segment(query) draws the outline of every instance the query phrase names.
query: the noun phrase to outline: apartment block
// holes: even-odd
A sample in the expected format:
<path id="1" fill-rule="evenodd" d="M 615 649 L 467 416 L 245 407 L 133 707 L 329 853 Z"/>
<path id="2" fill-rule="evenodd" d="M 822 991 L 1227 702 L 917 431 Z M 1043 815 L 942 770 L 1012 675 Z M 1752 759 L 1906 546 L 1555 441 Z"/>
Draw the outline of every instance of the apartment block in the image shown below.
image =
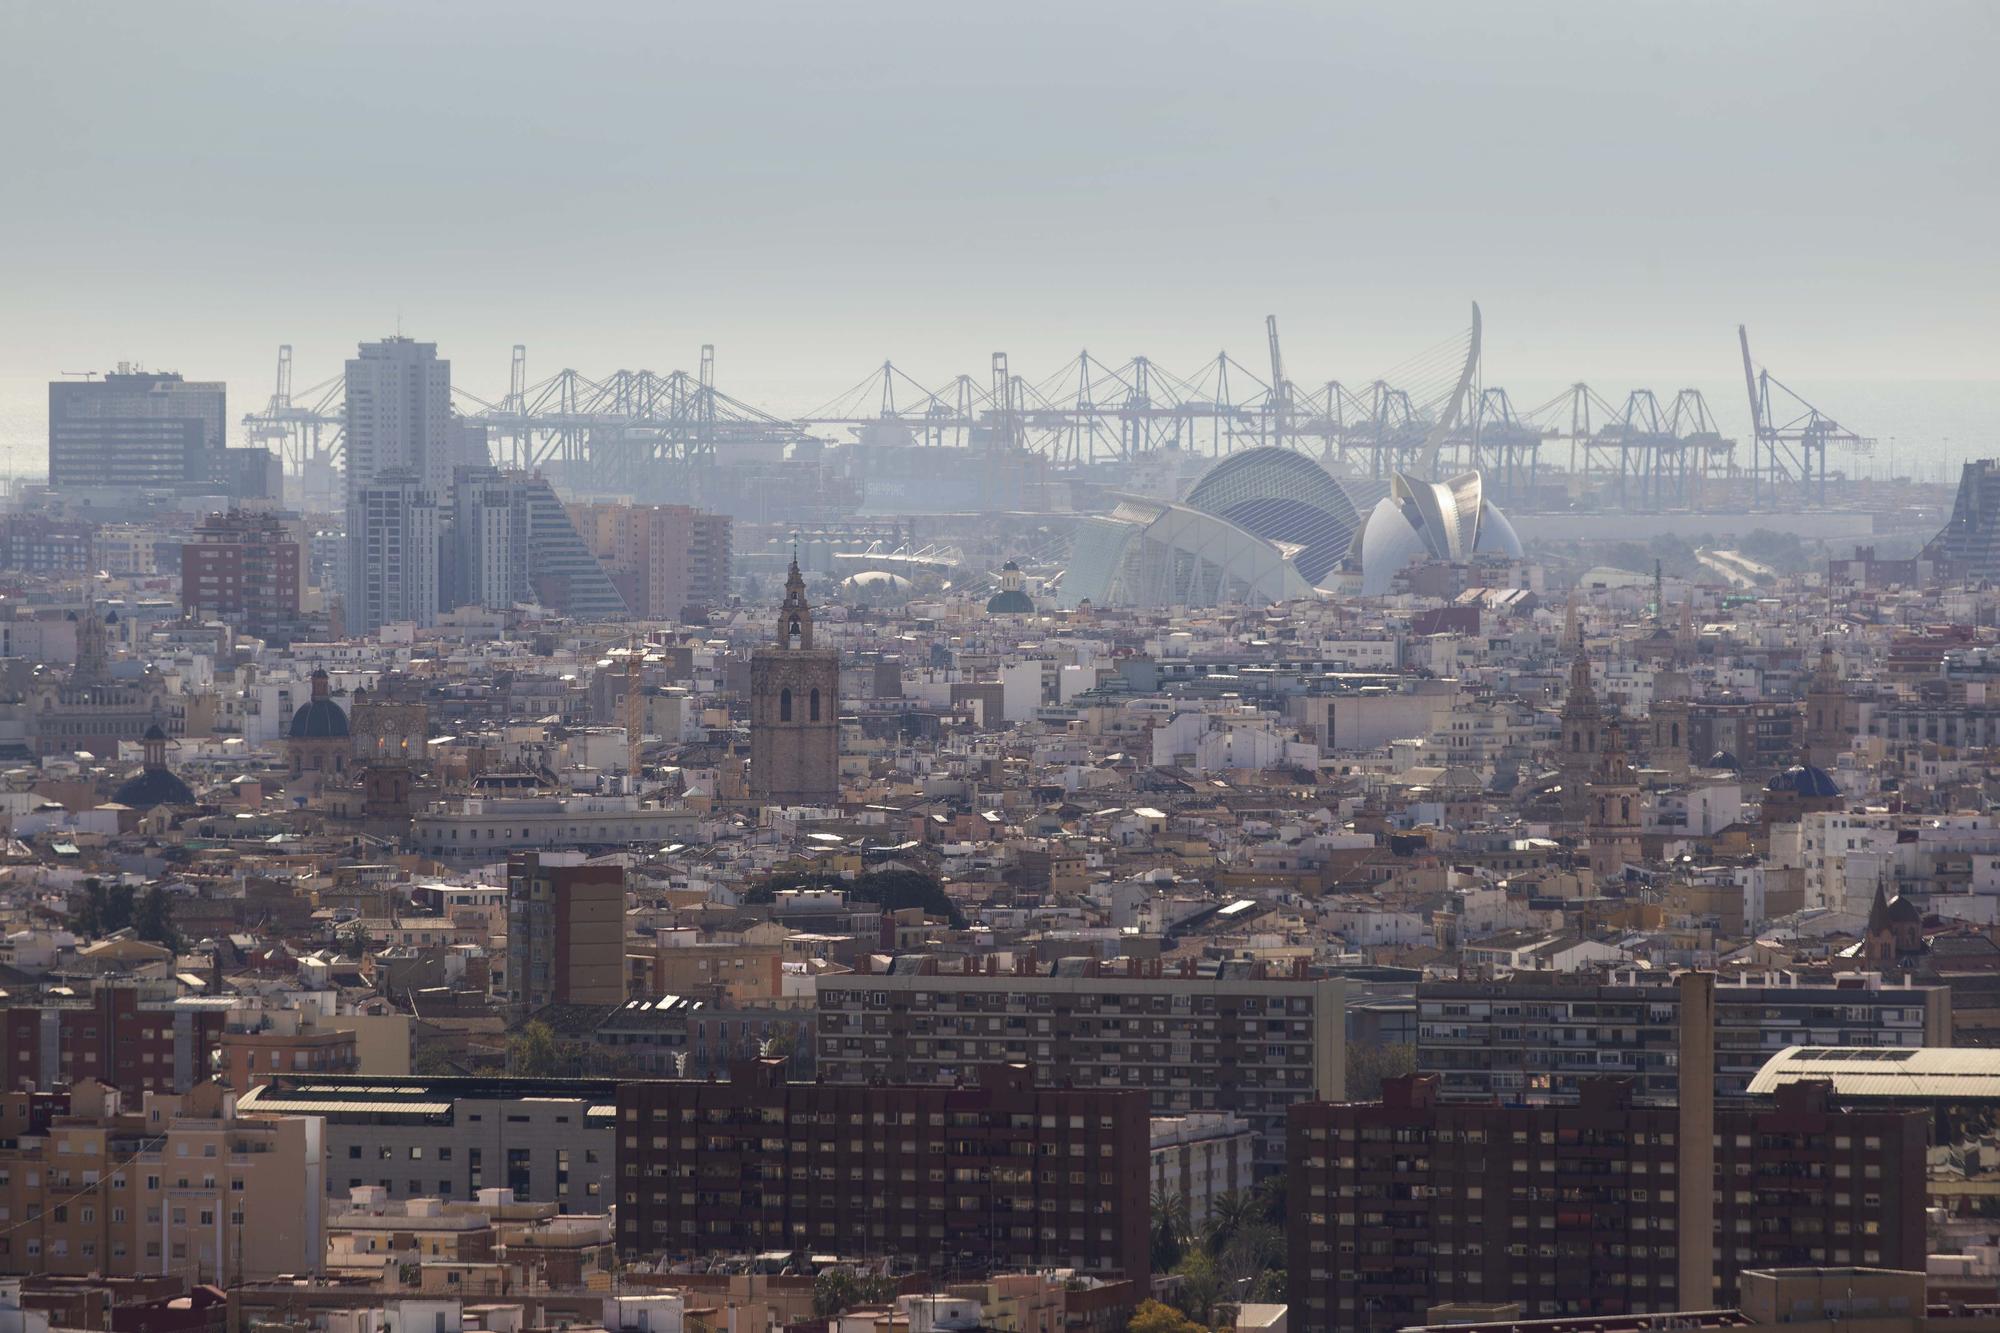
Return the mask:
<path id="1" fill-rule="evenodd" d="M 732 554 L 731 517 L 681 505 L 579 504 L 569 506 L 571 518 L 636 617 L 681 621 L 690 611 L 727 604 Z"/>
<path id="2" fill-rule="evenodd" d="M 1379 1103 L 1303 1104 L 1292 1109 L 1288 1201 L 1292 1326 L 1303 1330 L 1394 1329 L 1420 1323 L 1435 1304 L 1516 1305 L 1525 1319 L 1727 1308 L 1738 1300 L 1738 1275 L 1750 1269 L 1849 1265 L 1921 1270 L 1925 1259 L 1923 1167 L 1928 1126 L 1922 1111 L 1843 1111 L 1825 1083 L 1791 1085 L 1771 1104 L 1717 1108 L 1713 1118 L 1713 1232 L 1696 1238 L 1681 1235 L 1681 1119 L 1678 1109 L 1639 1104 L 1627 1079 L 1589 1079 L 1572 1105 L 1466 1105 L 1443 1102 L 1435 1075 L 1389 1079 Z M 1712 1271 L 1709 1291 L 1683 1292 L 1679 1275 L 1684 1258 Z M 1681 1252 L 1683 1244 L 1708 1247 L 1707 1264 Z"/>
<path id="3" fill-rule="evenodd" d="M 737 1064 L 726 1081 L 644 1081 L 618 1086 L 619 1249 L 628 1257 L 804 1250 L 856 1257 L 895 1256 L 932 1272 L 1067 1268 L 1142 1279 L 1148 1271 L 1147 1110 L 1139 1091 L 1051 1089 L 1023 1066 L 989 1066 L 955 1087 L 785 1082 L 782 1061 Z"/>
<path id="4" fill-rule="evenodd" d="M 1248 1123 L 1230 1114 L 1193 1114 L 1152 1119 L 1150 1132 L 1151 1194 L 1178 1196 L 1184 1206 L 1187 1224 L 1198 1229 L 1206 1223 L 1218 1198 L 1250 1188 L 1254 1182 L 1253 1166 L 1255 1138 Z"/>
<path id="5" fill-rule="evenodd" d="M 173 985 L 105 985 L 85 996 L 11 1005 L 0 1011 L 0 1087 L 50 1090 L 87 1079 L 100 1079 L 133 1097 L 150 1092 L 184 1092 L 206 1078 L 233 1000 L 175 997 Z"/>
<path id="6" fill-rule="evenodd" d="M 128 1110 L 117 1091 L 92 1078 L 70 1088 L 61 1107 L 40 1124 L 26 1093 L 0 1094 L 0 1113 L 9 1131 L 0 1152 L 0 1273 L 81 1276 L 170 1275 L 191 1283 L 253 1281 L 313 1270 L 321 1263 L 324 1243 L 323 1148 L 319 1121 L 309 1116 L 247 1117 L 219 1084 L 203 1083 L 184 1095 L 146 1094 L 137 1110 Z"/>
<path id="7" fill-rule="evenodd" d="M 1672 975 L 1634 970 L 1615 972 L 1605 982 L 1517 977 L 1496 981 L 1428 981 L 1417 988 L 1417 1068 L 1437 1076 L 1444 1100 L 1562 1101 L 1575 1099 L 1581 1080 L 1599 1075 L 1628 1076 L 1641 1103 L 1671 1103 L 1677 1094 L 1679 997 Z M 1950 993 L 1948 987 L 1886 982 L 1878 973 L 1851 973 L 1820 977 L 1777 971 L 1718 977 L 1716 987 L 1715 1073 L 1718 1096 L 1740 1097 L 1765 1061 L 1788 1046 L 1913 1047 L 1951 1044 Z"/>
<path id="8" fill-rule="evenodd" d="M 96 526 L 84 521 L 54 518 L 43 514 L 24 513 L 0 516 L 0 570 L 37 575 L 83 574 L 94 568 Z"/>
<path id="9" fill-rule="evenodd" d="M 242 1010 L 232 1016 L 219 1038 L 217 1059 L 218 1077 L 231 1091 L 242 1092 L 282 1074 L 329 1074 L 353 1072 L 360 1068 L 355 1031 L 319 1026 L 308 1009 Z"/>
<path id="10" fill-rule="evenodd" d="M 304 1076 L 286 1074 L 272 1078 L 243 1095 L 238 1104 L 243 1114 L 310 1115 L 323 1119 L 327 1164 L 324 1192 L 345 1197 L 355 1188 L 379 1188 L 392 1201 L 428 1197 L 471 1201 L 484 1189 L 509 1188 L 517 1200 L 554 1203 L 560 1212 L 600 1212 L 606 1207 L 612 1180 L 614 1084 L 610 1080 L 449 1077 L 398 1077 L 382 1075 Z"/>
<path id="11" fill-rule="evenodd" d="M 624 870 L 619 865 L 585 865 L 580 854 L 517 852 L 508 856 L 507 992 L 510 1003 L 526 1013 L 550 1004 L 617 1004 L 624 1000 Z"/>
<path id="12" fill-rule="evenodd" d="M 210 515 L 195 528 L 192 541 L 181 545 L 182 607 L 192 617 L 222 617 L 257 635 L 295 623 L 300 615 L 301 553 L 299 540 L 278 517 L 265 513 L 235 511 Z"/>
<path id="13" fill-rule="evenodd" d="M 1053 971 L 984 972 L 975 961 L 964 972 L 945 972 L 929 959 L 923 969 L 885 975 L 860 972 L 819 978 L 818 1071 L 827 1082 L 953 1085 L 984 1064 L 1027 1062 L 1048 1086 L 1144 1091 L 1153 1114 L 1230 1113 L 1247 1120 L 1257 1136 L 1255 1160 L 1260 1171 L 1283 1166 L 1286 1111 L 1294 1102 L 1341 1098 L 1345 1090 L 1344 982 L 1252 967 L 1226 967 L 1221 975 L 1167 974 L 1156 962 L 1115 969 L 1092 960 L 1066 962 Z"/>

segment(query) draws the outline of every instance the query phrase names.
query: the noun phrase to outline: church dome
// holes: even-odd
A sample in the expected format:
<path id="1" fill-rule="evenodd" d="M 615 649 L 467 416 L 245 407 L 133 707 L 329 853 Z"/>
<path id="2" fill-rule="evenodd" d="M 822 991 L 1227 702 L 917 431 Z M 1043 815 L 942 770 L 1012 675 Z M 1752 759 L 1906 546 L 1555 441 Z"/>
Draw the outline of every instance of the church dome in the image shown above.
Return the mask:
<path id="1" fill-rule="evenodd" d="M 347 713 L 328 696 L 328 677 L 322 669 L 312 674 L 312 699 L 294 713 L 287 736 L 293 740 L 347 738 L 350 734 Z"/>
<path id="2" fill-rule="evenodd" d="M 146 769 L 128 779 L 117 788 L 112 798 L 115 803 L 135 809 L 144 810 L 160 805 L 193 805 L 197 801 L 192 791 L 182 779 L 165 769 Z"/>
<path id="3" fill-rule="evenodd" d="M 1033 614 L 1035 608 L 1033 602 L 1025 592 L 1018 589 L 1007 589 L 993 595 L 986 603 L 986 612 L 994 614 Z"/>
<path id="4" fill-rule="evenodd" d="M 350 735 L 348 720 L 344 711 L 330 699 L 316 699 L 301 707 L 294 714 L 288 735 L 292 739 L 313 739 L 344 738 Z"/>
<path id="5" fill-rule="evenodd" d="M 1787 769 L 1773 777 L 1766 786 L 1767 793 L 1793 795 L 1804 798 L 1839 798 L 1843 793 L 1827 771 L 1816 766 L 1801 764 Z"/>
<path id="6" fill-rule="evenodd" d="M 1004 563 L 1000 577 L 1001 589 L 986 601 L 985 609 L 990 614 L 1007 614 L 1032 615 L 1035 611 L 1034 603 L 1023 587 L 1024 577 L 1017 562 L 1011 559 Z"/>
<path id="7" fill-rule="evenodd" d="M 194 805 L 197 799 L 186 783 L 166 768 L 164 757 L 167 735 L 158 724 L 154 722 L 144 734 L 147 756 L 144 768 L 119 786 L 112 797 L 115 803 L 139 810 L 147 810 L 159 805 Z"/>

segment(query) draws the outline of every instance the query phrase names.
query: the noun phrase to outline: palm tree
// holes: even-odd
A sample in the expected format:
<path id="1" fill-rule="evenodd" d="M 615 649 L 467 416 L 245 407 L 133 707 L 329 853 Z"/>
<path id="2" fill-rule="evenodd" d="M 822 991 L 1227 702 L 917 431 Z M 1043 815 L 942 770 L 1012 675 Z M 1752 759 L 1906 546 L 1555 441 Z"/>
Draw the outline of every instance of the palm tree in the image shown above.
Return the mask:
<path id="1" fill-rule="evenodd" d="M 1209 1215 L 1205 1222 L 1206 1245 L 1211 1254 L 1221 1254 L 1235 1237 L 1261 1223 L 1264 1217 L 1264 1205 L 1252 1191 L 1238 1190 L 1219 1195 L 1211 1202 Z"/>
<path id="2" fill-rule="evenodd" d="M 1151 1265 L 1154 1272 L 1163 1273 L 1172 1271 L 1185 1253 L 1190 1237 L 1190 1229 L 1188 1202 L 1185 1196 L 1163 1185 L 1156 1185 L 1151 1194 Z"/>

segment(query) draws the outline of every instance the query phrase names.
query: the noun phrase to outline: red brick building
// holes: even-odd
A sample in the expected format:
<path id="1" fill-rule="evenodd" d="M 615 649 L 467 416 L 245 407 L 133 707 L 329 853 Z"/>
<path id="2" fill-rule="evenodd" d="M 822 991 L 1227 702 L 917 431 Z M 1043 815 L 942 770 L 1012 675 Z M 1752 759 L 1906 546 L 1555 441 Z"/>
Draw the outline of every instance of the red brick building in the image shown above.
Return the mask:
<path id="1" fill-rule="evenodd" d="M 226 1022 L 229 1001 L 145 999 L 137 986 L 105 985 L 87 999 L 11 1005 L 1 1011 L 0 1088 L 50 1091 L 85 1078 L 95 1078 L 134 1098 L 146 1092 L 180 1093 L 209 1077 L 214 1053 Z"/>
<path id="2" fill-rule="evenodd" d="M 194 530 L 194 540 L 182 545 L 182 604 L 187 614 L 220 617 L 258 635 L 294 623 L 300 615 L 301 546 L 273 514 L 234 510 L 210 515 Z"/>
<path id="3" fill-rule="evenodd" d="M 976 1084 L 954 1087 L 786 1083 L 779 1060 L 738 1064 L 728 1081 L 639 1081 L 620 1084 L 617 1105 L 618 1226 L 620 1251 L 629 1257 L 808 1250 L 856 1258 L 897 1255 L 933 1272 L 1074 1267 L 1087 1273 L 1144 1278 L 1149 1268 L 1148 1111 L 1144 1092 L 1036 1088 L 1026 1066 L 986 1066 Z"/>
<path id="4" fill-rule="evenodd" d="M 1713 1291 L 1679 1293 L 1677 1107 L 1633 1106 L 1629 1079 L 1588 1080 L 1576 1106 L 1439 1103 L 1434 1075 L 1387 1079 L 1382 1102 L 1295 1104 L 1289 1116 L 1289 1295 L 1295 1329 L 1392 1329 L 1417 1324 L 1435 1303 L 1518 1303 L 1524 1319 L 1731 1307 L 1743 1270 L 1816 1266 L 1924 1269 L 1926 1116 L 1921 1112 L 1840 1111 L 1827 1083 L 1791 1084 L 1770 1104 L 1718 1107 L 1714 1113 L 1715 1231 L 1696 1242 L 1712 1245 Z"/>

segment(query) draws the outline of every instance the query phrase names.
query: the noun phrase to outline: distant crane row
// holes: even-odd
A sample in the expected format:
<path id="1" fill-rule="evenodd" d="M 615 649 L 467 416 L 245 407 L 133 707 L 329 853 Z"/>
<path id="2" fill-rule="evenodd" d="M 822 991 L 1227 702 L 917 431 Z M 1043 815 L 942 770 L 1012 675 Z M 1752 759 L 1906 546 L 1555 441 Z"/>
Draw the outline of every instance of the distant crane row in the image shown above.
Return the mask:
<path id="1" fill-rule="evenodd" d="M 1275 315 L 1266 319 L 1270 379 L 1261 378 L 1223 351 L 1183 378 L 1142 355 L 1113 367 L 1084 350 L 1040 382 L 1010 372 L 1005 353 L 996 353 L 986 382 L 963 374 L 931 390 L 887 360 L 843 394 L 795 420 L 776 417 L 716 389 L 714 346 L 702 345 L 698 373 L 620 370 L 595 380 L 570 368 L 531 384 L 525 345 L 513 346 L 507 393 L 495 402 L 455 388 L 464 418 L 485 425 L 496 459 L 505 466 L 588 465 L 613 486 L 646 470 L 732 458 L 778 459 L 788 449 L 821 441 L 829 427 L 849 431 L 863 443 L 1035 451 L 1062 469 L 1092 469 L 1169 448 L 1217 457 L 1248 446 L 1275 445 L 1311 452 L 1339 471 L 1378 479 L 1422 466 L 1428 451 L 1436 471 L 1482 470 L 1491 494 L 1525 499 L 1541 482 L 1543 446 L 1568 444 L 1567 471 L 1618 508 L 1651 509 L 1697 507 L 1711 478 L 1747 479 L 1759 504 L 1824 502 L 1830 449 L 1867 453 L 1874 442 L 1843 427 L 1751 361 L 1746 330 L 1738 334 L 1754 431 L 1745 467 L 1698 389 L 1682 389 L 1669 400 L 1639 388 L 1617 406 L 1581 382 L 1533 408 L 1518 409 L 1504 388 L 1459 384 L 1459 365 L 1477 366 L 1476 327 L 1359 386 L 1331 379 L 1310 390 L 1286 377 Z M 338 465 L 342 442 L 344 387 L 340 375 L 294 391 L 291 346 L 280 347 L 274 391 L 264 410 L 244 417 L 245 438 L 278 451 L 291 473 Z"/>

